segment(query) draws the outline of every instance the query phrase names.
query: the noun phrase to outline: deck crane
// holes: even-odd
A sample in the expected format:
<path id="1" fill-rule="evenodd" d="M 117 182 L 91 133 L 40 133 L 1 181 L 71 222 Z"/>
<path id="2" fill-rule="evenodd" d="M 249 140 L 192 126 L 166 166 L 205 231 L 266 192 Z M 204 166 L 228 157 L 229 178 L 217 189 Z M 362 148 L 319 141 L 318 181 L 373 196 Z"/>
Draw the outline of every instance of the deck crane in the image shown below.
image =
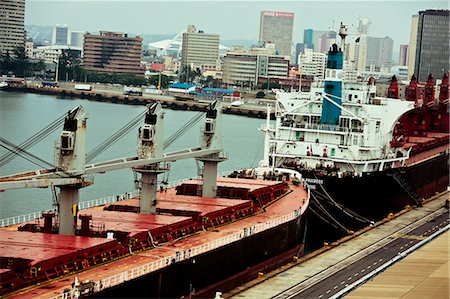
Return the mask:
<path id="1" fill-rule="evenodd" d="M 221 102 L 215 101 L 208 106 L 206 120 L 201 139 L 201 146 L 183 149 L 163 154 L 163 123 L 164 115 L 161 108 L 161 104 L 155 103 L 147 107 L 144 124 L 138 131 L 138 155 L 85 165 L 86 157 L 85 150 L 86 140 L 87 114 L 81 106 L 71 110 L 65 118 L 64 125 L 59 144 L 56 148 L 57 168 L 48 170 L 39 170 L 0 177 L 0 190 L 56 186 L 60 188 L 59 203 L 59 233 L 66 235 L 75 235 L 79 189 L 90 184 L 88 175 L 129 168 L 142 173 L 141 209 L 142 213 L 156 213 L 157 174 L 168 170 L 168 163 L 182 159 L 195 158 L 204 162 L 204 185 L 202 195 L 206 197 L 214 197 L 216 193 L 217 163 L 224 160 L 221 138 Z"/>

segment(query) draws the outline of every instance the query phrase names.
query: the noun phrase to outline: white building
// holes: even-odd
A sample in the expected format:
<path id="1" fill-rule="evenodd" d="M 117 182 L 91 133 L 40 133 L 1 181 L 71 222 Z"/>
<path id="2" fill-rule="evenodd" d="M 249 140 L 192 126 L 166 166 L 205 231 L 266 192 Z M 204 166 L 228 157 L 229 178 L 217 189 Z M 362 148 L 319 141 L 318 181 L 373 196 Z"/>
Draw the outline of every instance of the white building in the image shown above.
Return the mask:
<path id="1" fill-rule="evenodd" d="M 396 76 L 399 80 L 407 80 L 408 78 L 408 68 L 407 66 L 397 65 L 392 67 L 391 66 L 390 72 L 391 74 Z"/>
<path id="2" fill-rule="evenodd" d="M 28 39 L 25 43 L 25 51 L 26 57 L 31 58 L 33 58 L 34 54 L 33 49 L 34 44 L 33 41 L 29 40 Z"/>
<path id="3" fill-rule="evenodd" d="M 70 45 L 70 31 L 67 25 L 61 26 L 57 25 L 53 28 L 52 33 L 52 45 Z"/>
<path id="4" fill-rule="evenodd" d="M 183 35 L 182 40 L 182 47 L 181 66 L 193 66 L 193 68 L 202 68 L 203 65 L 211 65 L 215 66 L 216 62 L 219 57 L 219 34 L 207 34 L 200 30 L 198 32 L 194 25 L 188 25 L 187 30 Z"/>
<path id="5" fill-rule="evenodd" d="M 57 61 L 63 50 L 66 50 L 79 51 L 80 55 L 81 55 L 82 48 L 73 47 L 66 45 L 54 45 L 50 46 L 41 46 L 36 48 L 34 52 L 35 59 L 36 58 L 41 59 L 48 63 L 52 63 Z"/>
<path id="6" fill-rule="evenodd" d="M 289 56 L 275 55 L 275 48 L 268 43 L 266 48 L 252 48 L 247 51 L 239 48 L 235 48 L 227 52 L 227 53 L 223 59 L 223 82 L 228 84 L 239 85 L 245 84 L 252 85 L 257 85 L 259 77 L 270 78 L 285 78 L 288 76 L 289 66 Z"/>
<path id="7" fill-rule="evenodd" d="M 84 42 L 84 36 L 85 32 L 83 31 L 71 31 L 70 34 L 70 46 L 81 48 L 83 48 Z"/>
<path id="8" fill-rule="evenodd" d="M 303 76 L 304 75 L 308 75 L 313 76 L 318 79 L 324 79 L 324 75 L 326 63 L 327 55 L 324 53 L 313 52 L 313 49 L 304 49 L 304 53 L 300 54 L 298 59 L 299 63 L 299 68 Z"/>

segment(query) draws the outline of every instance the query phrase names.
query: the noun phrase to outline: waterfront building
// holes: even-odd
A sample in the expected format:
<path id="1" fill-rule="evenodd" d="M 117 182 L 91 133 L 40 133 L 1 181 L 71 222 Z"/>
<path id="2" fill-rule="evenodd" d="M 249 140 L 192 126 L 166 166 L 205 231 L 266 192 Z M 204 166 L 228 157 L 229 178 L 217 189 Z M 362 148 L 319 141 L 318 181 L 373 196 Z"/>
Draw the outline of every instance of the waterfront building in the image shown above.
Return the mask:
<path id="1" fill-rule="evenodd" d="M 414 72 L 415 66 L 415 62 L 416 44 L 417 40 L 418 22 L 418 15 L 413 15 L 412 17 L 411 24 L 410 39 L 408 51 L 409 51 L 408 60 L 408 79 L 410 79 Z"/>
<path id="2" fill-rule="evenodd" d="M 278 55 L 291 56 L 292 48 L 293 22 L 294 24 L 294 13 L 284 12 L 262 11 L 260 17 L 260 21 L 259 42 L 262 44 L 268 42 L 275 44 L 276 50 Z"/>
<path id="3" fill-rule="evenodd" d="M 83 60 L 84 68 L 89 71 L 112 73 L 126 73 L 144 76 L 144 69 L 140 66 L 142 46 L 142 38 L 138 36 L 134 37 L 130 37 L 124 33 L 104 31 L 100 31 L 99 35 L 87 33 L 84 36 L 84 45 L 83 49 L 84 55 Z"/>
<path id="4" fill-rule="evenodd" d="M 324 75 L 327 57 L 326 53 L 321 53 L 315 52 L 311 49 L 305 49 L 303 54 L 299 55 L 299 69 L 302 75 L 307 75 L 312 76 L 317 79 L 324 79 Z"/>
<path id="5" fill-rule="evenodd" d="M 450 26 L 449 17 L 449 10 L 428 10 L 419 12 L 417 28 L 417 34 L 415 54 L 414 73 L 418 79 L 419 82 L 425 82 L 430 73 L 437 77 L 441 77 L 444 73 L 449 71 L 450 67 L 449 52 Z"/>
<path id="6" fill-rule="evenodd" d="M 219 54 L 219 34 L 207 34 L 200 30 L 198 32 L 194 25 L 188 25 L 187 31 L 183 33 L 182 39 L 181 60 L 181 67 L 189 66 L 193 69 L 198 68 L 202 69 L 205 65 L 214 66 L 215 68 Z"/>
<path id="7" fill-rule="evenodd" d="M 53 28 L 52 33 L 52 40 L 51 44 L 54 45 L 70 45 L 70 31 L 67 25 L 61 26 L 57 25 Z"/>
<path id="8" fill-rule="evenodd" d="M 400 45 L 399 54 L 399 63 L 397 63 L 401 66 L 407 66 L 408 62 L 408 45 Z"/>
<path id="9" fill-rule="evenodd" d="M 38 46 L 34 51 L 34 57 L 38 59 L 42 59 L 44 62 L 49 63 L 56 63 L 58 60 L 63 51 L 65 51 L 72 57 L 77 58 L 81 58 L 81 53 L 82 49 L 81 48 L 73 47 L 66 45 L 53 45 L 49 46 Z"/>
<path id="10" fill-rule="evenodd" d="M 0 0 L 0 54 L 10 52 L 8 53 L 13 54 L 13 51 L 18 47 L 25 47 L 25 30 L 24 26 L 25 8 L 25 0 Z"/>
<path id="11" fill-rule="evenodd" d="M 260 78 L 272 79 L 288 77 L 289 67 L 289 60 L 286 56 L 276 55 L 275 44 L 268 44 L 263 48 L 252 48 L 247 51 L 237 48 L 229 50 L 223 59 L 223 82 L 228 84 L 240 86 L 246 86 L 251 87 L 259 83 Z"/>

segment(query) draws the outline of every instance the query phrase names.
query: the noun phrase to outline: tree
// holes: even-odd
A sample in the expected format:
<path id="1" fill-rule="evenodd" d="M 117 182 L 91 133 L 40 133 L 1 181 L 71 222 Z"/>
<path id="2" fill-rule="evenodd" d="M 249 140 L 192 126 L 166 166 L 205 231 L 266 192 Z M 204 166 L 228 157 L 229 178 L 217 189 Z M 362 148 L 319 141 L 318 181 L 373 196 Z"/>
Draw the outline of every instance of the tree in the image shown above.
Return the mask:
<path id="1" fill-rule="evenodd" d="M 150 84 L 156 86 L 158 86 L 160 77 L 161 79 L 161 88 L 166 88 L 170 83 L 171 79 L 169 76 L 161 74 L 161 76 L 159 75 L 153 75 L 149 77 L 148 82 Z"/>

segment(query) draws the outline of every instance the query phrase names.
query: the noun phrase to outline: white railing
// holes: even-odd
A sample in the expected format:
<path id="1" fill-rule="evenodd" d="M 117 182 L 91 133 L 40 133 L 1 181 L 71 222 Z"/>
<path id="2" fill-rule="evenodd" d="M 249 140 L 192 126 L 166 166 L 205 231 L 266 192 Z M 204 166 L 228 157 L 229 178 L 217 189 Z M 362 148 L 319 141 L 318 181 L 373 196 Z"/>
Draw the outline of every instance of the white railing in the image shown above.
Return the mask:
<path id="1" fill-rule="evenodd" d="M 80 211 L 81 210 L 99 206 L 135 197 L 139 195 L 138 191 L 133 191 L 131 192 L 127 192 L 124 194 L 97 199 L 92 200 L 79 203 L 78 207 Z M 37 219 L 42 216 L 43 211 L 22 215 L 1 219 L 0 220 L 0 227 L 2 227 L 19 224 L 19 223 L 32 221 Z M 201 179 L 201 177 L 197 176 L 198 177 L 176 180 L 178 181 L 169 182 L 166 186 L 170 188 L 177 186 L 178 184 L 187 182 L 193 179 Z M 228 175 L 232 173 L 232 171 L 226 171 L 218 174 L 219 177 Z"/>
<path id="2" fill-rule="evenodd" d="M 120 195 L 107 197 L 105 198 L 90 200 L 91 201 L 80 202 L 78 206 L 80 210 L 90 208 L 107 204 L 131 198 L 137 196 L 139 192 L 133 191 Z M 20 223 L 32 221 L 37 219 L 41 217 L 44 211 L 39 211 L 41 212 L 36 212 L 24 215 L 16 216 L 3 219 L 0 219 L 0 227 L 2 227 L 19 224 Z"/>
<path id="3" fill-rule="evenodd" d="M 126 281 L 134 279 L 168 266 L 174 263 L 182 261 L 202 254 L 245 238 L 288 222 L 300 216 L 301 214 L 300 210 L 295 210 L 294 212 L 266 222 L 257 224 L 253 226 L 245 228 L 232 234 L 189 249 L 177 251 L 177 252 L 169 256 L 161 258 L 157 260 L 112 276 L 103 278 L 95 282 L 94 292 L 98 292 L 104 289 L 118 285 Z M 71 291 L 51 298 L 52 299 L 64 299 L 73 297 L 78 298 L 79 294 L 76 289 L 72 289 Z"/>
<path id="4" fill-rule="evenodd" d="M 24 222 L 32 221 L 41 217 L 43 212 L 44 211 L 39 211 L 41 212 L 36 212 L 24 215 L 16 216 L 3 219 L 0 220 L 0 227 L 3 227 L 13 225 Z"/>

